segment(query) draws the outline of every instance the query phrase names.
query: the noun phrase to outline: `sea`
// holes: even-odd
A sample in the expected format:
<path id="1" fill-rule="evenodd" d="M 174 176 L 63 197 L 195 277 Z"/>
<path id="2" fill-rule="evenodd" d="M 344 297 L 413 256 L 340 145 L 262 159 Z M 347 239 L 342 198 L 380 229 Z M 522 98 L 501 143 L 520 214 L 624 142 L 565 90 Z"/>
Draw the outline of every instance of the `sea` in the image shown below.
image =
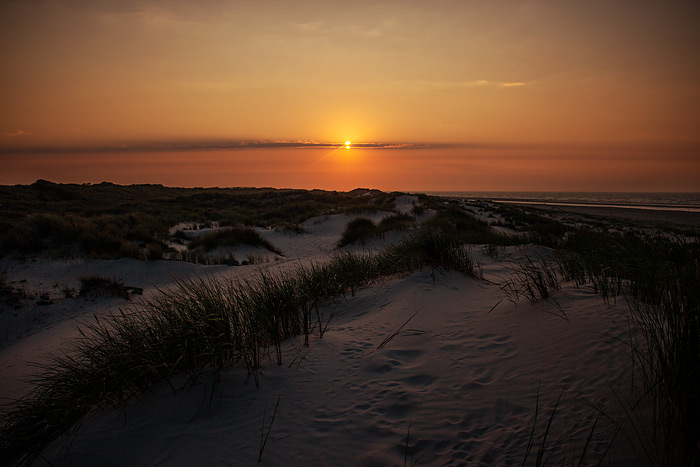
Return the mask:
<path id="1" fill-rule="evenodd" d="M 461 199 L 482 200 L 514 204 L 530 204 L 551 206 L 592 207 L 604 207 L 659 211 L 691 212 L 700 213 L 700 193 L 662 192 L 526 192 L 504 191 L 432 191 L 424 193 L 438 196 Z"/>

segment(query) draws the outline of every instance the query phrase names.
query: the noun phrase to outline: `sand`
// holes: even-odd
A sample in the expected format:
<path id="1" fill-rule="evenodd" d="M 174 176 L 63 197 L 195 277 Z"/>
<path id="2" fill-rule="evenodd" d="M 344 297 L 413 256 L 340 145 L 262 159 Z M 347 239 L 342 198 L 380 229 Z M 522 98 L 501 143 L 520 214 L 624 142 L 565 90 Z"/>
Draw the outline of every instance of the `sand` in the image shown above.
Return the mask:
<path id="1" fill-rule="evenodd" d="M 262 465 L 447 465 L 512 465 L 523 463 L 539 399 L 539 414 L 534 439 L 539 444 L 558 396 L 562 396 L 546 442 L 551 465 L 569 463 L 580 455 L 598 410 L 605 410 L 586 455 L 587 462 L 597 462 L 612 439 L 612 420 L 626 422 L 622 403 L 631 405 L 636 396 L 630 359 L 623 343 L 628 314 L 624 298 L 609 306 L 589 288 L 567 284 L 548 301 L 512 303 L 504 299 L 496 282 L 510 274 L 511 259 L 517 255 L 547 256 L 550 250 L 535 246 L 508 248 L 495 258 L 488 257 L 483 246 L 472 247 L 486 280 L 471 278 L 455 272 L 427 269 L 408 276 L 385 280 L 322 307 L 326 316 L 334 315 L 327 333 L 304 347 L 302 338 L 292 338 L 284 344 L 284 364 L 265 363 L 258 388 L 242 368 L 232 368 L 218 383 L 206 375 L 191 390 L 174 392 L 167 384 L 122 409 L 97 413 L 69 439 L 56 440 L 34 465 L 137 465 L 257 465 L 263 425 L 267 431 L 278 399 L 279 403 L 262 456 Z M 341 215 L 312 219 L 303 224 L 309 233 L 296 236 L 260 229 L 286 256 L 255 266 L 204 266 L 168 261 L 145 263 L 130 260 L 100 261 L 40 259 L 23 264 L 6 259 L 1 266 L 15 280 L 27 279 L 27 287 L 54 289 L 56 282 L 76 285 L 78 276 L 89 270 L 121 277 L 126 284 L 144 287 L 144 297 L 170 285 L 173 275 L 203 274 L 238 276 L 255 273 L 261 267 L 283 271 L 299 262 L 322 259 L 332 253 L 345 225 L 353 216 Z M 56 298 L 52 306 L 1 312 L 3 337 L 0 353 L 0 396 L 6 400 L 21 396 L 29 387 L 19 379 L 31 373 L 27 361 L 44 361 L 48 352 L 60 352 L 67 337 L 76 335 L 76 322 L 128 305 L 121 299 Z M 617 435 L 604 465 L 641 463 L 623 434 Z M 377 249 L 401 237 L 396 235 L 350 249 Z M 526 463 L 534 464 L 537 445 Z M 389 213 L 375 213 L 375 220 Z"/>

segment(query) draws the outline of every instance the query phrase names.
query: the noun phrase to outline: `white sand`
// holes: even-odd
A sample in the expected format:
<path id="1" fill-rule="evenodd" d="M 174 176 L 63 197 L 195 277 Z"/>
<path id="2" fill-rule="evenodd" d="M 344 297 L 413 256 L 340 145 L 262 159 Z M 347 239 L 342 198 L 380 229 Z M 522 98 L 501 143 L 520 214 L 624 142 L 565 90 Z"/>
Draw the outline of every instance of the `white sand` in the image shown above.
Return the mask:
<path id="1" fill-rule="evenodd" d="M 190 391 L 174 393 L 166 384 L 156 394 L 146 394 L 125 409 L 97 414 L 82 426 L 70 443 L 60 439 L 43 454 L 53 465 L 256 465 L 263 421 L 268 425 L 279 396 L 279 407 L 262 457 L 263 465 L 403 465 L 408 431 L 408 465 L 520 465 L 527 448 L 539 388 L 540 413 L 534 439 L 539 443 L 556 398 L 565 389 L 547 441 L 553 466 L 568 463 L 581 452 L 596 413 L 589 405 L 601 406 L 613 419 L 625 418 L 612 390 L 623 400 L 631 400 L 631 362 L 619 340 L 626 323 L 624 301 L 609 307 L 589 289 L 567 286 L 553 295 L 570 319 L 563 319 L 552 302 L 513 304 L 502 299 L 497 286 L 452 272 L 425 270 L 409 276 L 384 281 L 323 308 L 325 315 L 335 314 L 327 334 L 304 348 L 301 337 L 286 341 L 284 366 L 266 363 L 258 389 L 244 371 L 235 367 L 215 386 L 207 376 Z M 84 319 L 125 305 L 121 300 L 58 299 L 54 305 L 42 308 L 36 326 L 1 312 L 5 343 L 0 352 L 1 397 L 13 399 L 28 388 L 16 380 L 28 373 L 27 360 L 42 361 L 48 351 L 61 351 L 61 339 L 75 334 L 74 318 Z M 139 263 L 134 261 L 68 262 L 41 260 L 29 265 L 3 264 L 8 276 L 50 288 L 55 281 L 75 284 L 78 275 L 93 269 L 104 275 L 120 276 L 126 284 L 144 287 L 146 297 L 156 287 L 168 287 L 171 274 L 202 273 L 239 275 L 257 271 L 256 267 L 195 266 L 172 262 Z M 262 266 L 284 269 L 301 261 L 323 258 L 332 253 L 346 223 L 351 217 L 341 215 L 305 222 L 308 234 L 293 236 L 270 230 L 262 233 L 285 253 L 285 258 Z M 548 254 L 545 248 L 509 249 L 496 259 L 487 258 L 482 248 L 474 247 L 487 280 L 508 275 L 507 254 Z M 610 441 L 609 423 L 600 421 L 587 458 L 596 462 Z M 620 466 L 635 463 L 634 454 L 622 435 L 617 435 L 609 458 Z M 398 334 L 381 348 L 380 343 L 399 330 Z M 394 237 L 364 248 L 377 248 Z M 37 314 L 38 308 L 19 311 Z M 529 464 L 535 460 L 536 445 Z"/>

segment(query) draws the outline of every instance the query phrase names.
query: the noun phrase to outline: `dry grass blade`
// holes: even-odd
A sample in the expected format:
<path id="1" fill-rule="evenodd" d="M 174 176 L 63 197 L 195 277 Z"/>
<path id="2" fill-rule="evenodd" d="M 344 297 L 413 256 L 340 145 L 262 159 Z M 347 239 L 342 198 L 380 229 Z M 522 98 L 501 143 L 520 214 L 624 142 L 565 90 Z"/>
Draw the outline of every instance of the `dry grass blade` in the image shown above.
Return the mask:
<path id="1" fill-rule="evenodd" d="M 530 454 L 531 450 L 533 446 L 534 439 L 534 435 L 537 424 L 537 419 L 539 411 L 539 401 L 540 387 L 540 383 L 538 383 L 538 388 L 536 396 L 536 404 L 534 417 L 533 422 L 532 430 L 531 430 L 524 458 L 522 464 L 524 466 Z"/>
<path id="2" fill-rule="evenodd" d="M 397 336 L 406 325 L 421 311 L 417 310 L 414 314 L 405 321 L 398 329 L 388 336 L 377 346 L 376 350 L 380 350 L 382 348 L 386 345 Z"/>
<path id="3" fill-rule="evenodd" d="M 547 443 L 546 445 L 548 435 L 560 401 L 562 396 L 564 392 L 564 389 L 562 389 L 552 410 L 552 412 L 548 421 L 546 429 L 539 447 L 535 465 L 539 466 L 544 465 L 544 452 L 545 454 Z"/>
<path id="4" fill-rule="evenodd" d="M 261 463 L 263 453 L 269 437 L 276 415 L 281 397 L 279 395 L 267 430 L 265 432 L 265 426 L 266 406 L 263 415 L 261 434 L 261 443 L 259 451 L 258 463 Z"/>

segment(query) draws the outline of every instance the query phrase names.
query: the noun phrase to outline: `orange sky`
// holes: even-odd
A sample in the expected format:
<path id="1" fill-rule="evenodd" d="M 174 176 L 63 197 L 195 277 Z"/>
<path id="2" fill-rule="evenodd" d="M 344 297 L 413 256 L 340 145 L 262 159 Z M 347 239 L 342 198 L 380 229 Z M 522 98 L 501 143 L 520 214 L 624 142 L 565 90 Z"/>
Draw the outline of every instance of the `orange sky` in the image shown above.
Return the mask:
<path id="1" fill-rule="evenodd" d="M 101 181 L 202 185 L 260 185 L 346 189 L 361 186 L 405 190 L 509 190 L 700 191 L 700 145 L 700 31 L 700 4 L 696 1 L 451 1 L 202 1 L 29 1 L 0 3 L 0 94 L 0 184 L 30 183 L 37 178 L 68 182 Z M 347 150 L 355 155 L 316 149 L 238 149 L 203 151 L 201 145 L 252 140 L 337 142 L 416 143 L 433 146 L 422 149 Z M 174 145 L 193 149 L 175 153 L 151 150 L 156 146 Z M 132 147 L 115 158 L 113 148 Z"/>

